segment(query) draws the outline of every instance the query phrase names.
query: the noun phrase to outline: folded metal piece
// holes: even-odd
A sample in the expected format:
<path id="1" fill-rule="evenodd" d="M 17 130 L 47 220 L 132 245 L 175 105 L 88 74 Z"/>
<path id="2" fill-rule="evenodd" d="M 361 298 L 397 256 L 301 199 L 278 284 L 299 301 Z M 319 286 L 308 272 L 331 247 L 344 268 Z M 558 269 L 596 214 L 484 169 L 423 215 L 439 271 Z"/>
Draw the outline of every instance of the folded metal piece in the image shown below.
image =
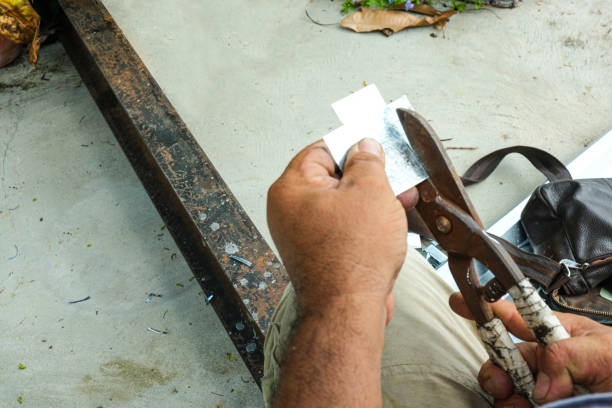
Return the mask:
<path id="1" fill-rule="evenodd" d="M 403 132 L 396 113 L 397 108 L 413 108 L 405 95 L 387 105 L 376 86 L 372 84 L 332 104 L 333 109 L 343 125 L 331 132 L 323 138 L 332 156 L 340 169 L 343 169 L 347 153 L 352 146 L 364 138 L 374 138 L 381 144 L 385 154 L 385 170 L 394 194 L 398 195 L 414 186 L 426 178 L 426 174 L 418 158 L 404 136 Z"/>

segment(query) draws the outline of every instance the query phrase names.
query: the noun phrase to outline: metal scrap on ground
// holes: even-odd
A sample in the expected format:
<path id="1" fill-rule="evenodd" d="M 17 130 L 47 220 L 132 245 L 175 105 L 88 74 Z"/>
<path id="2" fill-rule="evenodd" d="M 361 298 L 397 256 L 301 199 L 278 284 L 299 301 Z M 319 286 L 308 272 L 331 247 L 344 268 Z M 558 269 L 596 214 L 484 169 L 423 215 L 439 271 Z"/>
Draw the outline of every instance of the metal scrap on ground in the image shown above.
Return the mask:
<path id="1" fill-rule="evenodd" d="M 15 243 L 14 247 L 16 252 L 15 255 L 8 258 L 9 261 L 12 260 L 16 259 L 20 253 L 19 250 L 18 246 Z"/>
<path id="2" fill-rule="evenodd" d="M 251 267 L 253 266 L 253 263 L 244 258 L 241 257 L 237 255 L 232 254 L 228 256 L 231 259 L 241 263 L 245 265 L 250 268 Z"/>
<path id="3" fill-rule="evenodd" d="M 154 333 L 159 334 L 168 334 L 168 331 L 164 330 L 161 331 L 150 327 L 148 327 L 147 330 Z"/>
<path id="4" fill-rule="evenodd" d="M 157 297 L 161 298 L 162 296 L 161 294 L 149 293 L 147 297 L 145 299 L 145 303 L 151 303 L 153 297 Z"/>
<path id="5" fill-rule="evenodd" d="M 88 296 L 84 298 L 78 300 L 72 301 L 67 302 L 67 304 L 74 304 L 82 302 L 84 302 L 90 299 L 90 296 Z"/>

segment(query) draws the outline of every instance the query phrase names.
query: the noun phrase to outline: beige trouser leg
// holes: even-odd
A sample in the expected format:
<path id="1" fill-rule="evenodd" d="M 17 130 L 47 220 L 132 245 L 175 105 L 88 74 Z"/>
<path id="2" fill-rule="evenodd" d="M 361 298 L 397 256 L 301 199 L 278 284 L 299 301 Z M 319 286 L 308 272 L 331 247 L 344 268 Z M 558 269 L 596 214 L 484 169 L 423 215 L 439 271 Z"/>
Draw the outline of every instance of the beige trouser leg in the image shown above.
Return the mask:
<path id="1" fill-rule="evenodd" d="M 490 401 L 477 384 L 477 375 L 481 365 L 488 357 L 476 333 L 472 323 L 454 314 L 447 303 L 451 290 L 416 250 L 409 249 L 405 263 L 395 285 L 394 291 L 396 303 L 394 316 L 385 333 L 385 343 L 382 364 L 382 388 L 385 407 L 471 407 L 490 406 Z M 296 317 L 296 297 L 291 284 L 285 292 L 276 310 L 265 341 L 265 363 L 262 387 L 265 402 L 268 407 L 276 389 L 284 355 Z"/>

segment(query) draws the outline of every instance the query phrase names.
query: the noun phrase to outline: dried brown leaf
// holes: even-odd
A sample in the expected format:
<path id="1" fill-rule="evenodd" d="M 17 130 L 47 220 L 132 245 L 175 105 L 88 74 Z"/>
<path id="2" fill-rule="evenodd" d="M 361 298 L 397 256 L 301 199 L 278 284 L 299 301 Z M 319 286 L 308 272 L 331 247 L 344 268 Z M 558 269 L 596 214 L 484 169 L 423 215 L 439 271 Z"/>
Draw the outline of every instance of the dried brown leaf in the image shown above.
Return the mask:
<path id="1" fill-rule="evenodd" d="M 445 11 L 434 16 L 430 16 L 421 18 L 411 13 L 401 11 L 379 10 L 375 10 L 367 8 L 362 8 L 361 10 L 351 14 L 346 17 L 340 22 L 340 26 L 358 32 L 384 31 L 388 36 L 392 32 L 397 32 L 406 28 L 413 27 L 421 27 L 435 25 L 445 25 L 446 21 L 453 15 L 457 13 L 456 11 Z"/>

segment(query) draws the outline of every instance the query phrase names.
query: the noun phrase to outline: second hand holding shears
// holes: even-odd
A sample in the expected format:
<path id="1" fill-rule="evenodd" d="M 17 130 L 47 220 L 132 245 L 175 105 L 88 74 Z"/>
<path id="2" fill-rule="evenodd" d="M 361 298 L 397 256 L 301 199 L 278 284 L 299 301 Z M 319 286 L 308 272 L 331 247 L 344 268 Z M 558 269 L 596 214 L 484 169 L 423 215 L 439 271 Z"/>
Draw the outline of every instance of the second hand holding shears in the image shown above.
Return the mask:
<path id="1" fill-rule="evenodd" d="M 492 361 L 507 372 L 513 382 L 516 392 L 530 399 L 535 385 L 534 378 L 527 364 L 509 335 L 501 320 L 495 316 L 490 303 L 507 293 L 513 298 L 518 311 L 539 343 L 545 346 L 570 337 L 555 315 L 542 299 L 535 288 L 522 272 L 506 249 L 510 244 L 502 242 L 486 232 L 443 146 L 433 130 L 422 117 L 412 110 L 397 109 L 398 115 L 410 144 L 420 159 L 429 177 L 417 185 L 420 196 L 416 209 L 436 240 L 448 253 L 449 268 L 476 322 L 479 334 Z M 484 287 L 480 282 L 474 263 L 475 258 L 493 273 L 494 277 Z M 574 388 L 575 394 L 585 394 L 586 390 L 579 386 Z"/>

